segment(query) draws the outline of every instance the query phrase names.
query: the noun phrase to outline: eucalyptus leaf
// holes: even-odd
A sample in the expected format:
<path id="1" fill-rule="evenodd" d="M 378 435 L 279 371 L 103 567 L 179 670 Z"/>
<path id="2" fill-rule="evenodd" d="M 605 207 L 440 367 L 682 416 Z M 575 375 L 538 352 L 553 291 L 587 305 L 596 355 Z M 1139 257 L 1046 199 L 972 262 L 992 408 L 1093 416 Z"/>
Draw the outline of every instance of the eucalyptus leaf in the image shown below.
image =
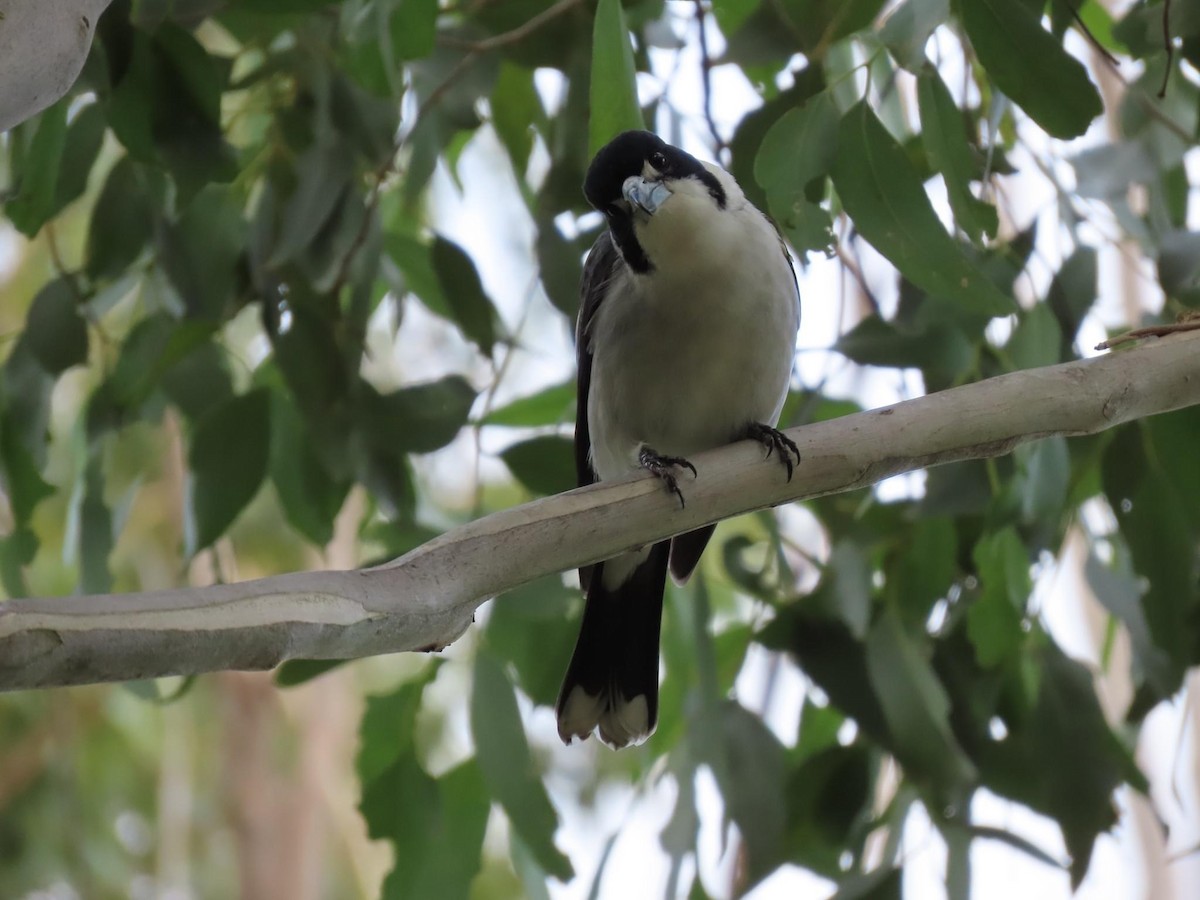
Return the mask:
<path id="1" fill-rule="evenodd" d="M 644 128 L 638 97 L 635 68 L 629 34 L 620 0 L 599 0 L 594 23 L 590 85 L 589 156 L 593 154 L 620 132 Z"/>
<path id="2" fill-rule="evenodd" d="M 1080 136 L 1103 110 L 1099 93 L 1090 80 L 1083 65 L 1066 51 L 1041 25 L 1041 12 L 1023 4 L 994 0 L 961 0 L 962 22 L 980 61 L 999 88 L 1052 136 L 1065 139 Z"/>
<path id="3" fill-rule="evenodd" d="M 557 816 L 540 779 L 536 777 L 513 690 L 507 676 L 499 664 L 485 652 L 476 655 L 470 710 L 470 720 L 484 782 L 492 796 L 506 812 L 512 825 L 538 863 L 546 872 L 564 881 L 573 877 L 573 866 L 554 843 Z"/>
<path id="4" fill-rule="evenodd" d="M 88 350 L 87 326 L 78 309 L 77 289 L 67 277 L 59 277 L 41 289 L 31 305 L 25 325 L 24 338 L 37 360 L 49 374 L 58 375 L 70 367 L 86 362 Z"/>
<path id="5" fill-rule="evenodd" d="M 439 236 L 435 239 L 430 252 L 430 260 L 451 316 L 466 337 L 476 343 L 485 355 L 491 355 L 496 340 L 495 327 L 495 311 L 491 300 L 485 292 L 473 262 L 461 247 L 449 240 Z"/>
<path id="6" fill-rule="evenodd" d="M 999 224 L 998 215 L 994 207 L 977 199 L 972 193 L 970 187 L 973 164 L 962 114 L 938 72 L 931 67 L 925 67 L 918 77 L 918 100 L 922 126 L 922 138 L 931 166 L 943 175 L 949 199 L 958 225 L 976 242 L 984 236 L 995 237 Z"/>
<path id="7" fill-rule="evenodd" d="M 189 505 L 193 522 L 193 535 L 189 550 L 192 554 L 207 547 L 223 535 L 257 492 L 266 474 L 269 452 L 270 397 L 265 389 L 257 389 L 232 399 L 213 409 L 198 423 L 189 448 Z"/>
<path id="8" fill-rule="evenodd" d="M 28 237 L 34 237 L 54 211 L 59 190 L 60 164 L 67 138 L 67 108 L 69 101 L 64 99 L 47 108 L 35 121 L 26 127 L 34 129 L 20 168 L 16 173 L 18 187 L 14 196 L 4 202 L 5 214 L 16 229 Z"/>
<path id="9" fill-rule="evenodd" d="M 560 424 L 572 419 L 576 392 L 574 383 L 569 381 L 550 386 L 530 395 L 518 398 L 502 406 L 492 410 L 482 417 L 479 424 L 513 426 L 540 426 Z"/>
<path id="10" fill-rule="evenodd" d="M 547 435 L 533 438 L 511 445 L 499 454 L 516 478 L 533 493 L 547 495 L 559 493 L 577 487 L 573 443 L 565 438 Z"/>
<path id="11" fill-rule="evenodd" d="M 1005 295 L 967 258 L 942 227 L 916 173 L 905 154 L 865 103 L 861 102 L 846 113 L 839 129 L 839 152 L 832 169 L 833 182 L 844 205 L 859 230 L 906 277 L 929 292 L 951 300 L 970 311 L 999 316 L 1015 309 L 1014 301 Z"/>

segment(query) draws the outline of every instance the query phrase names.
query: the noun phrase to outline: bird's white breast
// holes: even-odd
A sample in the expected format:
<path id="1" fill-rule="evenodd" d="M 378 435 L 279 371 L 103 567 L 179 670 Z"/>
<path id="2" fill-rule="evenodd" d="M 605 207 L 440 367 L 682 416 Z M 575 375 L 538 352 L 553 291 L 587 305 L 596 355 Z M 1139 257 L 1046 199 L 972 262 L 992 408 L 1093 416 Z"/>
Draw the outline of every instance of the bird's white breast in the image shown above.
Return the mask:
<path id="1" fill-rule="evenodd" d="M 636 452 L 643 443 L 662 454 L 686 456 L 730 442 L 750 422 L 776 423 L 786 392 L 792 365 L 799 312 L 794 277 L 775 230 L 737 191 L 729 209 L 718 211 L 711 198 L 685 194 L 672 197 L 654 217 L 640 226 L 637 235 L 655 269 L 644 276 L 623 269 L 593 318 L 588 335 L 593 356 L 588 413 L 595 469 L 602 479 L 618 477 L 636 466 Z"/>

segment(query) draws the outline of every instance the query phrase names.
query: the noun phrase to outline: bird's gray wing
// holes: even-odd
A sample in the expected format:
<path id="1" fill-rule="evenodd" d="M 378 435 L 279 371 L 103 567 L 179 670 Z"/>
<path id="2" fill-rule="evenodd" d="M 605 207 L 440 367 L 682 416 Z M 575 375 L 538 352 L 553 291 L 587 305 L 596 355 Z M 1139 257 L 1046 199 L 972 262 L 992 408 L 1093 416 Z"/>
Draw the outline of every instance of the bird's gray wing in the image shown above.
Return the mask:
<path id="1" fill-rule="evenodd" d="M 581 304 L 576 326 L 577 373 L 577 407 L 574 446 L 578 486 L 590 485 L 597 480 L 591 462 L 591 445 L 587 411 L 593 358 L 588 332 L 590 324 L 598 309 L 608 287 L 620 266 L 625 265 L 609 233 L 606 229 L 595 241 L 586 261 L 581 282 Z M 580 568 L 579 575 L 582 587 L 587 591 L 595 566 Z"/>
<path id="2" fill-rule="evenodd" d="M 609 233 L 606 229 L 595 241 L 586 261 L 581 282 L 581 304 L 576 326 L 577 373 L 577 410 L 574 447 L 578 487 L 596 482 L 596 478 L 590 460 L 591 447 L 587 413 L 592 367 L 592 354 L 588 332 L 589 326 L 599 307 L 608 286 L 620 266 L 625 265 Z"/>

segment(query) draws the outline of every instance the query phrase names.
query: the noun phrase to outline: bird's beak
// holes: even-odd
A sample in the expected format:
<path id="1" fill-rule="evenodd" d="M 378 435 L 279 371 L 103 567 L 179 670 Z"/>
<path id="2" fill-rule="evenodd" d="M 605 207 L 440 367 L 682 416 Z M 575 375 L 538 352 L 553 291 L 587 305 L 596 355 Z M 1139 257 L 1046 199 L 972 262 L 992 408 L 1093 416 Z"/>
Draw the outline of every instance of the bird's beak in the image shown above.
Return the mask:
<path id="1" fill-rule="evenodd" d="M 653 215 L 673 193 L 662 181 L 651 181 L 639 176 L 631 176 L 623 182 L 622 193 L 625 199 L 634 207 L 639 208 L 649 215 Z"/>

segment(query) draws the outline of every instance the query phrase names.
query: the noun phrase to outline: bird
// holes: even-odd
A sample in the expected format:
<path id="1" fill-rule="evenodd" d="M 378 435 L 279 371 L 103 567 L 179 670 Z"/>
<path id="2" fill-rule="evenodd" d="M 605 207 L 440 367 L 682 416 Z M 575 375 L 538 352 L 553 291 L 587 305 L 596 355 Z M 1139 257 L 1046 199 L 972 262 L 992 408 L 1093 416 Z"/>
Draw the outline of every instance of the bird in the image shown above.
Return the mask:
<path id="1" fill-rule="evenodd" d="M 716 164 L 704 162 L 646 130 L 620 133 L 597 152 L 586 173 L 583 190 L 588 203 L 602 214 L 606 227 L 593 244 L 583 268 L 576 333 L 578 397 L 574 449 L 579 486 L 626 477 L 642 469 L 658 477 L 682 506 L 686 501 L 680 482 L 698 475 L 688 456 L 743 439 L 756 439 L 785 464 L 788 480 L 801 457 L 795 443 L 775 428 L 789 389 L 800 317 L 799 289 L 787 247 L 776 225 L 749 201 L 732 175 Z M 690 576 L 716 526 L 712 524 L 580 569 L 585 606 L 578 639 L 556 703 L 558 734 L 567 745 L 598 730 L 601 740 L 615 748 L 642 743 L 657 724 L 661 616 L 667 571 L 680 584 Z"/>

